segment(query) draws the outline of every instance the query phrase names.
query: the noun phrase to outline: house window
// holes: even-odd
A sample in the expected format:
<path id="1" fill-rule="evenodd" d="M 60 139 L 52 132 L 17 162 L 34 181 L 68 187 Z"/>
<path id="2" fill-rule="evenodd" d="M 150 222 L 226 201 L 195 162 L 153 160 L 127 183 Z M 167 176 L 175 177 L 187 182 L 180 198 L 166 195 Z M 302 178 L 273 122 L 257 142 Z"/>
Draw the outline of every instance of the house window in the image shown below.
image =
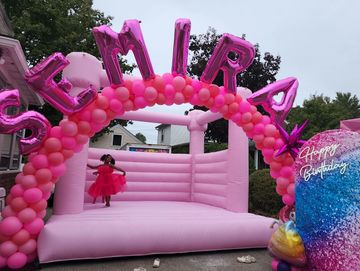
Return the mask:
<path id="1" fill-rule="evenodd" d="M 122 135 L 113 135 L 113 145 L 116 146 L 121 146 L 122 144 Z"/>
<path id="2" fill-rule="evenodd" d="M 18 142 L 20 138 L 22 138 L 24 134 L 24 129 L 13 134 L 4 134 L 0 135 L 0 170 L 15 170 L 19 169 L 21 156 L 19 152 Z M 19 109 L 15 107 L 9 107 L 6 113 L 9 115 L 15 115 L 19 113 Z"/>
<path id="3" fill-rule="evenodd" d="M 161 130 L 161 143 L 165 142 L 164 141 L 164 130 Z"/>

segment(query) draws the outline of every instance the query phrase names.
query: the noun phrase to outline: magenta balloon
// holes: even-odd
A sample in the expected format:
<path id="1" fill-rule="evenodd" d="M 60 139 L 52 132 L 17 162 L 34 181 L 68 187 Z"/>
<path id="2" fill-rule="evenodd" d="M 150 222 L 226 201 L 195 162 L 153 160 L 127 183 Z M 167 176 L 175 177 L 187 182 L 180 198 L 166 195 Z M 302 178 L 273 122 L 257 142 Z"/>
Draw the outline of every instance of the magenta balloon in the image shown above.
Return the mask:
<path id="1" fill-rule="evenodd" d="M 53 78 L 67 66 L 70 62 L 60 53 L 55 53 L 46 58 L 35 66 L 25 73 L 25 79 L 30 86 L 43 98 L 56 109 L 67 115 L 72 114 L 81 110 L 95 99 L 97 95 L 97 91 L 91 85 L 76 96 L 74 98 L 67 93 L 71 87 L 70 83 L 64 79 L 59 83 L 56 83 Z"/>
<path id="2" fill-rule="evenodd" d="M 263 106 L 264 110 L 269 113 L 273 123 L 278 122 L 281 126 L 289 113 L 293 105 L 296 95 L 298 86 L 298 82 L 296 78 L 290 77 L 285 79 L 277 81 L 265 87 L 254 93 L 246 99 L 253 105 L 259 105 Z M 279 103 L 275 101 L 273 97 L 282 92 L 284 94 L 281 101 Z"/>
<path id="3" fill-rule="evenodd" d="M 126 20 L 120 33 L 118 34 L 109 27 L 105 25 L 93 28 L 93 34 L 100 52 L 110 83 L 116 87 L 124 84 L 122 73 L 117 56 L 117 54 L 126 55 L 131 50 L 135 57 L 138 66 L 144 80 L 155 78 L 155 75 L 143 37 L 140 26 L 140 21 L 136 20 Z"/>
<path id="4" fill-rule="evenodd" d="M 173 46 L 172 73 L 174 75 L 179 75 L 186 76 L 187 67 L 188 51 L 189 41 L 190 37 L 191 23 L 189 19 L 177 19 L 175 23 L 174 43 Z"/>
<path id="5" fill-rule="evenodd" d="M 9 268 L 13 269 L 17 269 L 21 268 L 25 265 L 27 261 L 27 257 L 24 253 L 18 252 L 16 252 L 8 258 L 7 263 Z"/>
<path id="6" fill-rule="evenodd" d="M 0 92 L 0 133 L 10 134 L 15 133 L 23 129 L 28 129 L 31 131 L 31 135 L 25 138 L 19 139 L 19 149 L 21 153 L 25 155 L 35 151 L 39 149 L 43 140 L 47 137 L 50 131 L 51 126 L 48 120 L 44 116 L 37 112 L 33 111 L 29 111 L 13 116 L 6 114 L 6 109 L 11 106 L 19 107 L 21 104 L 18 89 L 12 90 L 7 90 Z"/>
<path id="7" fill-rule="evenodd" d="M 254 58 L 255 54 L 255 50 L 252 44 L 238 37 L 234 36 L 230 34 L 224 34 L 221 38 L 214 50 L 212 55 L 209 60 L 201 77 L 201 81 L 211 84 L 217 75 L 219 70 L 222 70 L 224 73 L 224 86 L 227 91 L 234 93 L 236 92 L 236 75 L 250 66 Z M 236 60 L 232 60 L 228 56 L 230 52 L 234 52 L 238 56 Z"/>
<path id="8" fill-rule="evenodd" d="M 13 235 L 19 231 L 22 227 L 22 223 L 20 221 L 17 217 L 7 217 L 1 221 L 0 222 L 0 233 L 4 235 L 9 236 Z"/>

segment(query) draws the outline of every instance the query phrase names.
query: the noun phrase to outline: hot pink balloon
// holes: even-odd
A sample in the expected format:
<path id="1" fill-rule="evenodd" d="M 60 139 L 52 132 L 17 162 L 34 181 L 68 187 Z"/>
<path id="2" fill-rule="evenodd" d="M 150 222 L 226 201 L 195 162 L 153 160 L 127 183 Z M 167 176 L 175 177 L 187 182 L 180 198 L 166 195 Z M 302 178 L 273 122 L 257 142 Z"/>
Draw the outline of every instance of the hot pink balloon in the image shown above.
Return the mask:
<path id="1" fill-rule="evenodd" d="M 285 79 L 277 81 L 269 85 L 254 93 L 246 99 L 253 105 L 262 105 L 265 111 L 269 113 L 273 123 L 277 122 L 281 125 L 283 123 L 290 111 L 293 105 L 296 95 L 298 86 L 298 82 L 296 78 L 290 77 Z M 281 101 L 279 103 L 274 100 L 274 96 L 282 92 L 284 94 Z"/>
<path id="2" fill-rule="evenodd" d="M 22 154 L 28 154 L 37 150 L 41 147 L 41 143 L 48 135 L 50 131 L 51 126 L 49 122 L 44 116 L 37 112 L 33 111 L 29 111 L 19 114 L 15 116 L 11 116 L 6 114 L 6 109 L 11 106 L 19 107 L 21 104 L 18 89 L 12 90 L 7 90 L 0 92 L 0 133 L 11 134 L 19 131 L 23 129 L 28 129 L 31 131 L 31 135 L 25 138 L 20 139 L 19 144 L 19 149 Z"/>
<path id="3" fill-rule="evenodd" d="M 28 71 L 25 73 L 25 79 L 30 86 L 50 104 L 55 108 L 64 114 L 69 115 L 81 110 L 95 99 L 97 95 L 97 91 L 91 85 L 80 93 L 75 97 L 70 96 L 68 92 L 71 88 L 71 84 L 63 79 L 60 83 L 56 83 L 53 78 L 67 66 L 70 62 L 60 53 L 55 53 L 46 58 Z"/>
<path id="4" fill-rule="evenodd" d="M 224 34 L 221 38 L 214 50 L 212 55 L 209 60 L 201 77 L 201 81 L 211 84 L 220 70 L 224 71 L 224 83 L 225 89 L 231 92 L 236 93 L 236 75 L 250 66 L 254 58 L 255 54 L 255 50 L 252 44 L 238 37 L 234 36 L 230 34 Z M 230 59 L 228 55 L 231 51 L 238 55 L 238 58 L 235 60 Z"/>
<path id="5" fill-rule="evenodd" d="M 122 73 L 116 54 L 127 55 L 129 50 L 133 51 L 137 64 L 144 80 L 154 79 L 155 75 L 143 37 L 140 26 L 140 21 L 136 20 L 126 20 L 120 33 L 119 34 L 113 31 L 109 26 L 105 25 L 93 28 L 93 34 L 103 60 L 104 64 L 110 83 L 114 86 L 119 86 L 124 84 Z"/>
<path id="6" fill-rule="evenodd" d="M 190 37 L 191 23 L 189 19 L 177 19 L 175 23 L 174 43 L 173 46 L 172 73 L 172 74 L 186 76 L 187 67 L 188 51 L 189 41 Z"/>

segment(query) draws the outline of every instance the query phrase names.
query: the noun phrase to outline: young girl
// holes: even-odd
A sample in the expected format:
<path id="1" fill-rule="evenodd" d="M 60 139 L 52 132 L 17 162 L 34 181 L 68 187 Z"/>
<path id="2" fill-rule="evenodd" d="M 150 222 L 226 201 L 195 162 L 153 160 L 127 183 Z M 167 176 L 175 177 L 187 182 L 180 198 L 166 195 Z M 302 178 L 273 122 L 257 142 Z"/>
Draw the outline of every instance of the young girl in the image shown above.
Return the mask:
<path id="1" fill-rule="evenodd" d="M 95 182 L 89 188 L 88 192 L 94 199 L 93 203 L 95 203 L 97 197 L 102 196 L 106 203 L 105 206 L 108 207 L 110 206 L 111 195 L 114 195 L 119 192 L 124 190 L 126 182 L 125 177 L 126 174 L 124 170 L 115 166 L 115 161 L 113 157 L 109 154 L 104 154 L 100 159 L 100 161 L 103 161 L 103 164 L 98 166 L 92 166 L 88 164 L 87 166 L 92 169 L 96 169 L 98 170 L 92 174 L 98 175 Z M 124 175 L 113 174 L 114 169 L 121 171 Z"/>

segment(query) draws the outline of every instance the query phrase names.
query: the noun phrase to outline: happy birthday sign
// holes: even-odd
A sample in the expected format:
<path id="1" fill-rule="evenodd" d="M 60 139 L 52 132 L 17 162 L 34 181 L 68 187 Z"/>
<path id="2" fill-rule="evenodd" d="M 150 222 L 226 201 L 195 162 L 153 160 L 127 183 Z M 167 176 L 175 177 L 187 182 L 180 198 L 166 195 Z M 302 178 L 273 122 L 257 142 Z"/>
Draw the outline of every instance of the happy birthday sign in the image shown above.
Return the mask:
<path id="1" fill-rule="evenodd" d="M 359 270 L 360 262 L 360 143 L 360 134 L 343 130 L 333 130 L 318 134 L 304 144 L 295 163 L 296 174 L 296 204 L 297 228 L 303 240 L 309 265 L 309 270 L 331 271 L 335 270 L 342 271 Z"/>

